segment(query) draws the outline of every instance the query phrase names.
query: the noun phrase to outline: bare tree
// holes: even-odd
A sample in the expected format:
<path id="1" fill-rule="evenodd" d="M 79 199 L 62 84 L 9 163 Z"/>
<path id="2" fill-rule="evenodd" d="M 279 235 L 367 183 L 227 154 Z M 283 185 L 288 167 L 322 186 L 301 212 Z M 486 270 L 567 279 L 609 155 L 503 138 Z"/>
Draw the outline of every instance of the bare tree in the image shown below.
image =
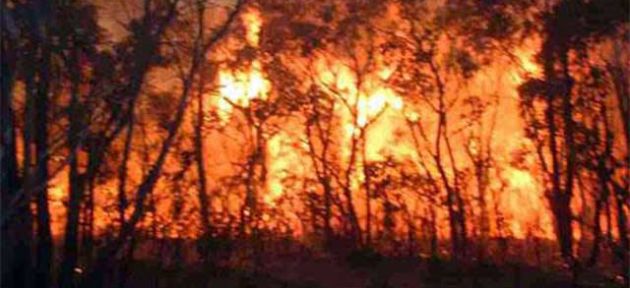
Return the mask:
<path id="1" fill-rule="evenodd" d="M 533 79 L 524 84 L 521 89 L 523 115 L 527 122 L 527 135 L 536 142 L 539 161 L 546 179 L 550 184 L 546 192 L 554 218 L 556 235 L 562 256 L 572 272 L 575 282 L 584 265 L 574 252 L 575 242 L 572 225 L 575 217 L 571 204 L 575 196 L 576 182 L 584 166 L 578 154 L 582 144 L 579 136 L 579 129 L 583 124 L 577 116 L 583 112 L 580 105 L 581 97 L 575 91 L 577 81 L 571 69 L 572 64 L 569 54 L 583 49 L 588 39 L 605 37 L 614 33 L 615 27 L 624 21 L 622 14 L 614 9 L 623 9 L 628 5 L 616 1 L 606 4 L 585 2 L 562 1 L 551 7 L 541 20 L 543 24 L 542 33 L 544 40 L 539 56 L 543 72 L 542 79 Z M 544 102 L 544 118 L 537 117 L 538 110 L 530 106 L 535 102 Z M 593 9 L 611 9 L 600 19 L 589 13 Z"/>

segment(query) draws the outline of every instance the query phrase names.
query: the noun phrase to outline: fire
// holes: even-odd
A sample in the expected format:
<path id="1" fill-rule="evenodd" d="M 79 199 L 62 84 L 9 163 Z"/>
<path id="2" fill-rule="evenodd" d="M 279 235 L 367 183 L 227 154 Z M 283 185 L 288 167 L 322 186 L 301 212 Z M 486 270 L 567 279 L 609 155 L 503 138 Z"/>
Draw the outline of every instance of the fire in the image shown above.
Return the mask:
<path id="1" fill-rule="evenodd" d="M 225 123 L 229 118 L 235 106 L 248 107 L 253 99 L 267 100 L 271 85 L 263 70 L 262 64 L 259 59 L 254 59 L 248 66 L 243 68 L 231 69 L 225 66 L 221 68 L 218 74 L 219 94 L 220 97 L 217 104 L 218 112 L 220 119 Z M 262 19 L 257 10 L 250 9 L 242 17 L 243 24 L 246 28 L 246 43 L 252 47 L 258 47 L 260 40 L 260 34 L 262 23 Z"/>
<path id="2" fill-rule="evenodd" d="M 535 57 L 536 49 L 532 49 L 528 47 L 534 47 L 538 45 L 537 41 L 529 41 L 529 43 L 526 43 L 523 48 L 516 49 L 514 55 L 516 64 L 515 65 L 516 67 L 509 73 L 511 74 L 515 84 L 519 85 L 523 83 L 527 77 L 538 77 L 542 72 L 539 66 L 535 61 Z"/>
<path id="3" fill-rule="evenodd" d="M 403 100 L 395 94 L 392 90 L 385 88 L 377 88 L 375 92 L 369 93 L 367 97 L 359 100 L 359 114 L 357 124 L 362 127 L 366 125 L 370 119 L 374 117 L 378 114 L 385 109 L 389 107 L 396 110 L 401 110 L 403 107 Z"/>
<path id="4" fill-rule="evenodd" d="M 16 276 L 32 270 L 22 258 L 31 257 L 42 277 L 59 270 L 59 283 L 86 283 L 106 265 L 120 271 L 102 279 L 107 283 L 125 278 L 117 265 L 138 256 L 138 263 L 165 261 L 164 265 L 191 269 L 195 264 L 271 275 L 285 259 L 268 266 L 264 259 L 298 255 L 301 263 L 354 256 L 436 259 L 473 268 L 478 264 L 534 266 L 545 262 L 559 284 L 585 273 L 612 284 L 612 266 L 626 266 L 627 220 L 628 153 L 624 78 L 629 72 L 627 58 L 617 38 L 625 32 L 620 16 L 584 0 L 576 6 L 564 0 L 544 6 L 536 1 L 514 5 L 477 5 L 463 1 L 309 1 L 306 10 L 300 1 L 239 1 L 235 3 L 187 3 L 149 6 L 125 19 L 123 35 L 112 37 L 102 29 L 92 4 L 64 7 L 64 14 L 89 11 L 84 20 L 88 34 L 99 34 L 73 43 L 68 60 L 56 47 L 80 36 L 60 40 L 55 29 L 16 34 L 3 50 L 14 56 L 8 64 L 16 72 L 6 85 L 6 137 L 8 171 L 3 219 L 11 240 Z M 21 28 L 31 28 L 21 12 L 39 8 L 15 0 L 7 12 Z M 470 29 L 454 21 L 477 22 L 478 29 Z M 478 19 L 480 9 L 489 10 L 490 19 Z M 599 15 L 582 15 L 593 9 L 606 13 Z M 569 8 L 579 18 L 566 17 Z"/>
<path id="5" fill-rule="evenodd" d="M 256 9 L 251 9 L 244 14 L 242 19 L 247 29 L 246 33 L 246 37 L 247 43 L 253 47 L 258 47 L 260 40 L 260 33 L 263 22 L 260 14 Z"/>
<path id="6" fill-rule="evenodd" d="M 67 192 L 69 189 L 67 181 L 63 181 L 68 178 L 61 177 L 57 177 L 49 188 L 48 191 L 49 195 L 48 196 L 50 209 L 54 212 L 51 216 L 52 217 L 51 230 L 54 236 L 60 236 L 63 234 L 65 223 L 64 217 L 66 213 L 66 208 L 64 203 L 67 202 Z M 65 173 L 60 173 L 64 176 L 68 175 Z"/>
<path id="7" fill-rule="evenodd" d="M 249 68 L 242 70 L 236 70 L 222 69 L 219 73 L 218 77 L 220 98 L 218 104 L 218 108 L 220 119 L 224 122 L 228 120 L 235 106 L 246 107 L 250 105 L 251 100 L 258 99 L 263 100 L 267 100 L 271 85 L 264 75 L 260 61 L 254 60 Z"/>
<path id="8" fill-rule="evenodd" d="M 348 66 L 337 60 L 328 60 L 321 57 L 315 64 L 318 75 L 319 84 L 322 89 L 336 95 L 341 103 L 347 105 L 352 109 L 356 106 L 356 111 L 348 111 L 351 113 L 356 113 L 356 123 L 352 123 L 352 119 L 347 120 L 345 125 L 349 133 L 354 133 L 356 128 L 364 127 L 377 116 L 382 113 L 389 107 L 397 111 L 402 110 L 404 104 L 402 98 L 398 95 L 390 88 L 384 84 L 392 74 L 392 70 L 388 67 L 384 67 L 375 72 L 364 75 L 357 75 Z M 347 115 L 348 118 L 353 115 Z"/>
<path id="9" fill-rule="evenodd" d="M 252 101 L 256 99 L 264 101 L 268 100 L 269 94 L 272 87 L 270 82 L 264 72 L 262 62 L 258 59 L 254 59 L 247 67 L 232 69 L 223 66 L 218 73 L 218 78 L 219 90 L 218 88 L 219 99 L 216 106 L 220 120 L 224 125 L 229 121 L 235 107 L 240 108 L 245 108 L 249 107 Z M 268 205 L 273 206 L 275 202 L 284 192 L 282 181 L 288 167 L 289 162 L 277 160 L 283 156 L 281 155 L 286 155 L 283 148 L 285 137 L 276 136 L 269 140 L 268 146 L 266 147 L 267 161 L 266 165 L 270 166 L 270 175 L 265 187 L 266 191 L 262 197 L 264 202 Z M 255 48 L 259 47 L 261 29 L 263 22 L 258 10 L 250 9 L 242 17 L 242 22 L 246 29 L 245 38 L 247 45 Z M 270 215 L 262 214 L 267 220 L 263 221 L 268 221 Z"/>
<path id="10" fill-rule="evenodd" d="M 525 171 L 520 170 L 516 169 L 512 169 L 509 173 L 509 182 L 511 187 L 515 189 L 530 189 L 535 188 L 535 183 L 533 178 L 531 174 Z"/>
<path id="11" fill-rule="evenodd" d="M 379 61 L 382 55 L 377 56 L 376 65 L 367 71 L 357 72 L 346 58 L 324 51 L 319 51 L 311 65 L 314 75 L 314 84 L 335 99 L 337 108 L 334 113 L 339 120 L 339 133 L 336 140 L 343 165 L 349 163 L 349 142 L 363 131 L 365 144 L 365 158 L 357 157 L 352 187 L 359 195 L 365 177 L 359 172 L 363 165 L 361 161 L 378 161 L 390 156 L 402 161 L 409 160 L 417 166 L 418 160 L 414 148 L 409 139 L 403 140 L 396 138 L 397 129 L 405 126 L 406 121 L 432 121 L 423 112 L 405 101 L 388 83 L 394 72 L 394 68 Z M 236 67 L 221 64 L 215 80 L 218 88 L 213 96 L 217 99 L 212 105 L 224 127 L 234 120 L 238 110 L 249 108 L 254 101 L 271 101 L 273 85 L 264 68 L 264 60 L 258 57 Z M 285 209 L 278 206 L 279 200 L 291 193 L 293 187 L 289 187 L 286 180 L 293 176 L 313 175 L 313 168 L 304 155 L 307 149 L 302 138 L 289 130 L 300 131 L 296 128 L 283 130 L 268 137 L 265 149 L 265 164 L 268 168 L 268 176 L 260 195 L 260 201 L 269 207 Z M 510 229 L 515 237 L 525 237 L 532 226 L 540 227 L 539 236 L 553 237 L 551 221 L 541 192 L 541 188 L 531 171 L 509 168 L 500 176 L 507 180 L 508 191 L 496 201 L 501 202 L 501 209 L 511 218 Z M 536 49 L 519 48 L 514 52 L 518 63 L 507 68 L 512 79 L 502 89 L 507 92 L 513 102 L 499 104 L 506 111 L 516 110 L 516 86 L 525 81 L 525 77 L 540 74 L 540 69 L 533 59 Z M 252 48 L 259 48 L 264 21 L 259 11 L 250 8 L 240 18 L 245 29 L 244 44 Z M 521 143 L 512 139 L 521 137 L 521 123 L 516 122 L 515 116 L 503 117 L 498 133 L 503 138 L 495 140 L 505 149 L 498 151 L 506 156 Z M 51 188 L 51 201 L 59 207 L 66 189 L 58 185 Z M 427 205 L 409 197 L 405 201 L 410 205 L 425 209 Z M 471 88 L 485 93 L 486 84 L 477 80 Z M 482 143 L 474 141 L 468 143 L 473 153 L 478 153 Z M 264 222 L 272 223 L 275 219 L 266 212 L 261 215 Z M 466 159 L 464 155 L 456 155 L 456 161 L 464 163 Z M 492 67 L 493 72 L 499 73 L 506 67 Z M 107 197 L 115 199 L 115 195 L 109 192 Z M 60 225 L 55 231 L 63 231 Z M 243 199 L 230 198 L 237 202 Z M 504 165 L 508 160 L 502 159 Z M 429 170 L 436 169 L 430 165 Z"/>
<path id="12" fill-rule="evenodd" d="M 510 229 L 514 236 L 518 238 L 523 238 L 529 235 L 533 235 L 550 239 L 554 238 L 552 221 L 547 212 L 546 203 L 543 196 L 540 192 L 542 188 L 530 172 L 518 169 L 510 168 L 505 171 L 504 176 L 508 181 L 508 187 L 507 194 L 502 201 L 507 215 L 510 219 Z"/>
<path id="13" fill-rule="evenodd" d="M 407 108 L 402 97 L 386 84 L 394 71 L 391 67 L 378 63 L 372 71 L 364 71 L 360 74 L 342 57 L 320 51 L 312 65 L 315 75 L 315 84 L 326 93 L 332 96 L 337 103 L 335 113 L 340 120 L 340 128 L 343 136 L 339 143 L 342 161 L 349 161 L 349 142 L 354 137 L 358 137 L 363 129 L 367 161 L 383 160 L 385 150 L 397 159 L 415 158 L 411 143 L 397 141 L 394 136 L 397 127 L 404 126 L 405 121 L 427 121 L 420 118 L 422 112 L 412 107 Z M 510 229 L 516 237 L 526 237 L 528 227 L 542 227 L 538 234 L 551 237 L 550 221 L 546 215 L 544 202 L 539 192 L 541 188 L 530 172 L 516 169 L 510 169 L 503 175 L 508 182 L 509 194 L 502 198 L 503 207 L 512 220 Z M 217 77 L 219 102 L 215 105 L 223 124 L 229 121 L 235 107 L 247 108 L 254 99 L 269 101 L 272 85 L 264 71 L 263 65 L 260 59 L 253 59 L 251 63 L 238 68 L 221 67 Z M 311 167 L 302 160 L 300 154 L 308 148 L 299 147 L 300 137 L 283 131 L 269 139 L 266 149 L 266 164 L 270 169 L 261 200 L 272 208 L 280 198 L 290 191 L 284 180 L 293 175 L 309 175 Z M 515 54 L 518 60 L 517 67 L 509 70 L 514 80 L 503 87 L 513 94 L 516 86 L 523 82 L 524 78 L 540 72 L 533 59 L 535 49 L 519 49 Z M 243 15 L 242 20 L 246 28 L 245 39 L 248 45 L 255 48 L 259 46 L 261 28 L 264 23 L 259 12 L 252 9 Z M 362 174 L 354 172 L 352 188 L 358 191 L 365 180 Z M 356 169 L 362 168 L 361 157 L 357 157 Z M 472 87 L 485 87 L 481 81 Z M 507 147 L 507 153 L 516 148 Z M 529 203 L 526 210 L 522 202 Z M 517 109 L 513 105 L 508 109 Z M 476 152 L 480 147 L 473 147 Z M 481 143 L 471 143 L 476 146 Z"/>

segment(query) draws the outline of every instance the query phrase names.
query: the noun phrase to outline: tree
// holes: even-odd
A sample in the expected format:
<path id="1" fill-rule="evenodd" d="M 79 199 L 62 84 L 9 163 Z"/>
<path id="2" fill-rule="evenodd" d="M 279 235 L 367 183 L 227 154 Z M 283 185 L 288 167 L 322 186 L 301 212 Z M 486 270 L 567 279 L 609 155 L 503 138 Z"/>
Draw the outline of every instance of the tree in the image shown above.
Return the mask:
<path id="1" fill-rule="evenodd" d="M 465 259 L 467 242 L 467 231 L 465 215 L 466 211 L 463 195 L 464 188 L 463 169 L 457 166 L 455 159 L 454 148 L 451 142 L 455 132 L 449 130 L 449 112 L 459 98 L 455 95 L 447 95 L 445 77 L 447 68 L 442 67 L 437 61 L 437 35 L 411 21 L 412 29 L 408 39 L 402 39 L 402 49 L 411 49 L 414 58 L 403 60 L 405 67 L 402 73 L 409 73 L 397 84 L 414 92 L 417 97 L 416 102 L 423 103 L 428 106 L 425 110 L 434 114 L 425 121 L 412 115 L 408 122 L 409 126 L 423 172 L 434 187 L 436 192 L 445 191 L 445 202 L 449 217 L 450 239 L 452 246 L 452 256 L 458 259 Z M 435 125 L 432 130 L 427 130 L 424 122 L 431 123 L 432 120 Z M 462 54 L 464 60 L 468 58 L 467 54 Z M 469 69 L 464 64 L 463 69 Z M 413 79 L 409 82 L 403 79 Z M 436 167 L 433 171 L 430 167 Z"/>
<path id="2" fill-rule="evenodd" d="M 90 287 L 103 284 L 100 271 L 111 265 L 112 255 L 116 254 L 130 237 L 134 234 L 136 227 L 143 217 L 145 210 L 145 200 L 155 187 L 170 149 L 174 142 L 179 129 L 182 123 L 195 78 L 199 70 L 200 64 L 205 58 L 206 52 L 228 33 L 231 26 L 245 5 L 245 1 L 238 1 L 225 22 L 219 27 L 215 33 L 207 38 L 203 38 L 204 34 L 199 26 L 195 29 L 196 33 L 194 41 L 192 57 L 186 68 L 179 71 L 182 84 L 179 98 L 173 119 L 167 123 L 167 136 L 162 142 L 156 159 L 151 165 L 148 173 L 141 181 L 135 192 L 135 199 L 133 212 L 122 228 L 120 235 L 112 242 L 101 248 L 85 279 L 81 283 L 80 287 Z M 178 2 L 171 2 L 165 7 L 166 11 L 164 18 L 157 35 L 152 36 L 159 37 L 176 13 Z M 156 42 L 150 42 L 156 46 Z"/>
<path id="3" fill-rule="evenodd" d="M 0 178 L 2 201 L 2 233 L 4 240 L 2 246 L 2 285 L 9 287 L 28 287 L 28 277 L 30 266 L 30 224 L 31 218 L 27 200 L 22 193 L 22 180 L 19 174 L 16 144 L 15 111 L 13 107 L 14 99 L 14 84 L 17 78 L 16 68 L 18 64 L 19 48 L 17 44 L 22 23 L 17 22 L 21 19 L 16 16 L 16 10 L 10 10 L 3 1 L 1 8 L 2 18 L 2 36 L 5 40 L 2 44 L 2 77 L 1 82 L 2 88 L 1 103 L 0 103 L 2 143 L 0 155 L 2 171 Z M 17 220 L 7 224 L 8 211 L 14 209 Z"/>
<path id="4" fill-rule="evenodd" d="M 621 1 L 592 2 L 578 1 L 560 1 L 542 16 L 543 27 L 542 32 L 544 39 L 539 56 L 539 61 L 543 68 L 543 79 L 533 79 L 524 84 L 521 88 L 523 118 L 528 122 L 527 134 L 537 145 L 539 161 L 546 179 L 550 184 L 547 188 L 547 196 L 555 222 L 555 229 L 562 256 L 572 271 L 576 282 L 582 263 L 574 253 L 575 240 L 572 226 L 574 215 L 571 205 L 575 193 L 576 179 L 584 168 L 578 153 L 582 141 L 578 136 L 579 130 L 583 123 L 578 119 L 578 115 L 587 115 L 581 110 L 580 97 L 575 90 L 579 83 L 570 68 L 576 64 L 570 59 L 570 54 L 574 52 L 582 55 L 591 40 L 600 39 L 615 32 L 616 28 L 624 23 L 627 4 Z M 535 103 L 544 103 L 543 118 L 537 116 L 538 111 L 530 105 Z M 625 217 L 622 211 L 621 218 Z"/>

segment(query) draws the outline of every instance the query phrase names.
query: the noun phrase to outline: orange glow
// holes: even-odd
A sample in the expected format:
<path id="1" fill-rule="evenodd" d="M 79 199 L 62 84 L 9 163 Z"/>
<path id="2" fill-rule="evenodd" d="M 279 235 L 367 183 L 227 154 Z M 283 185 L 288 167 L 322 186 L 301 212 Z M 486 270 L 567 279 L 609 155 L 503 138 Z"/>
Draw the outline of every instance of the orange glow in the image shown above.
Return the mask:
<path id="1" fill-rule="evenodd" d="M 351 119 L 346 125 L 349 133 L 355 129 L 354 124 L 359 127 L 363 127 L 373 120 L 373 118 L 385 110 L 389 108 L 399 111 L 403 109 L 403 100 L 391 89 L 384 84 L 392 74 L 391 68 L 384 67 L 372 74 L 365 75 L 361 75 L 361 86 L 357 87 L 358 80 L 356 75 L 348 66 L 337 60 L 329 61 L 320 58 L 315 64 L 318 75 L 319 85 L 324 89 L 340 98 L 340 104 L 345 104 L 351 107 L 356 107 L 356 123 L 352 123 Z"/>
<path id="2" fill-rule="evenodd" d="M 222 121 L 227 121 L 235 106 L 248 107 L 251 100 L 256 99 L 266 100 L 270 87 L 270 82 L 265 78 L 260 61 L 254 61 L 248 69 L 232 71 L 225 68 L 219 72 L 219 92 L 221 97 L 218 103 L 219 115 Z"/>
<path id="3" fill-rule="evenodd" d="M 264 74 L 261 62 L 256 58 L 246 67 L 231 69 L 223 66 L 218 75 L 219 93 L 220 97 L 217 104 L 218 114 L 222 122 L 227 122 L 235 106 L 246 107 L 250 106 L 250 101 L 255 99 L 266 100 L 271 87 L 271 84 Z M 242 17 L 243 24 L 246 28 L 246 38 L 247 44 L 253 47 L 258 47 L 260 39 L 260 35 L 262 20 L 257 10 L 250 9 Z"/>
<path id="4" fill-rule="evenodd" d="M 534 62 L 534 58 L 536 51 L 535 49 L 527 49 L 521 48 L 514 51 L 515 61 L 515 69 L 510 73 L 514 80 L 516 85 L 520 85 L 524 82 L 526 77 L 539 77 L 542 72 L 539 66 Z M 531 47 L 539 45 L 536 41 L 529 41 L 534 43 L 528 43 L 527 46 Z"/>
<path id="5" fill-rule="evenodd" d="M 246 39 L 249 45 L 253 47 L 258 47 L 260 40 L 260 35 L 261 27 L 263 23 L 262 19 L 258 11 L 254 9 L 250 9 L 248 12 L 243 15 L 243 22 L 247 29 L 246 34 Z"/>
<path id="6" fill-rule="evenodd" d="M 395 72 L 393 66 L 384 64 L 384 55 L 377 54 L 374 67 L 358 73 L 349 59 L 324 50 L 318 50 L 310 68 L 314 75 L 313 84 L 334 99 L 338 124 L 334 134 L 335 156 L 340 156 L 338 166 L 353 164 L 355 168 L 350 171 L 354 198 L 364 197 L 362 186 L 366 180 L 362 172 L 363 164 L 392 158 L 411 167 L 418 174 L 425 170 L 437 174 L 435 164 L 421 167 L 420 162 L 429 158 L 424 150 L 418 154 L 407 129 L 407 121 L 420 122 L 430 127 L 435 121 L 431 111 L 409 100 L 414 95 L 400 95 L 388 82 Z M 540 237 L 553 238 L 553 227 L 541 185 L 535 177 L 536 172 L 530 162 L 531 170 L 510 167 L 510 154 L 528 143 L 523 134 L 523 125 L 518 117 L 516 88 L 529 77 L 540 75 L 540 67 L 533 61 L 537 49 L 534 43 L 515 49 L 513 62 L 500 60 L 486 68 L 467 83 L 448 90 L 450 94 L 481 95 L 499 94 L 497 127 L 492 143 L 498 166 L 506 168 L 498 174 L 508 183 L 506 189 L 495 199 L 489 196 L 488 201 L 496 201 L 509 220 L 508 228 L 513 236 L 524 239 L 531 232 Z M 292 176 L 311 177 L 315 171 L 307 155 L 309 147 L 305 144 L 299 121 L 287 120 L 282 129 L 265 135 L 264 164 L 268 170 L 258 198 L 267 208 L 281 210 L 295 231 L 304 231 L 296 217 L 304 207 L 304 203 L 287 202 L 278 204 L 288 198 L 295 202 L 297 184 L 287 184 Z M 265 70 L 265 60 L 258 56 L 236 66 L 221 63 L 214 80 L 217 88 L 211 96 L 216 97 L 212 107 L 222 125 L 238 136 L 243 129 L 238 125 L 238 111 L 254 106 L 256 101 L 270 103 L 274 96 L 273 82 Z M 239 155 L 247 154 L 251 144 L 244 140 L 237 143 L 231 138 L 217 137 L 212 142 L 225 141 L 229 145 L 213 143 L 213 149 L 218 150 L 220 145 L 232 146 L 213 156 L 214 166 L 221 166 L 211 175 L 216 181 L 236 171 L 230 166 Z M 250 8 L 240 17 L 245 29 L 244 42 L 250 48 L 260 49 L 261 32 L 265 24 L 261 12 Z M 472 165 L 463 150 L 467 147 L 476 156 L 484 149 L 482 141 L 473 140 L 466 142 L 463 133 L 452 137 L 456 146 L 455 162 L 463 170 L 472 171 Z M 55 183 L 51 189 L 51 201 L 55 214 L 53 219 L 62 219 L 63 202 L 67 186 Z M 422 202 L 414 196 L 416 191 L 404 191 L 401 202 L 418 211 L 427 210 L 432 204 Z M 365 155 L 358 155 L 355 159 L 356 163 L 350 163 L 350 145 L 353 139 L 365 142 Z M 160 202 L 157 215 L 149 214 L 144 224 L 159 220 L 159 214 L 170 209 L 171 200 Z M 107 192 L 100 201 L 111 202 L 116 198 L 112 182 L 100 188 Z M 268 225 L 279 225 L 277 217 L 266 211 L 261 214 L 262 221 Z M 113 217 L 104 210 L 98 212 L 103 224 L 99 224 L 99 229 L 107 229 L 107 220 Z M 226 193 L 230 203 L 242 203 L 242 196 L 237 193 Z M 501 180 L 491 177 L 490 189 L 499 190 Z M 165 233 L 171 236 L 189 234 L 194 237 L 194 230 Z M 443 227 L 447 216 L 439 211 L 437 217 Z M 490 111 L 482 116 L 484 125 L 489 126 Z M 456 126 L 461 126 L 459 116 L 449 116 Z M 455 105 L 452 115 L 458 114 L 465 109 Z M 57 236 L 62 230 L 62 225 L 55 221 Z M 357 206 L 359 216 L 365 215 L 364 207 Z M 448 232 L 442 227 L 439 234 L 448 238 Z M 300 65 L 308 66 L 306 59 L 297 59 Z M 446 177 L 451 179 L 455 176 L 449 168 Z M 430 129 L 426 132 L 433 138 L 435 132 Z M 502 79 L 498 75 L 507 75 L 512 79 Z M 221 209 L 236 209 L 236 204 Z M 186 195 L 193 195 L 193 191 L 184 191 Z M 304 184 L 309 190 L 317 189 Z M 464 195 L 472 200 L 473 195 Z M 163 183 L 160 189 L 166 189 Z"/>

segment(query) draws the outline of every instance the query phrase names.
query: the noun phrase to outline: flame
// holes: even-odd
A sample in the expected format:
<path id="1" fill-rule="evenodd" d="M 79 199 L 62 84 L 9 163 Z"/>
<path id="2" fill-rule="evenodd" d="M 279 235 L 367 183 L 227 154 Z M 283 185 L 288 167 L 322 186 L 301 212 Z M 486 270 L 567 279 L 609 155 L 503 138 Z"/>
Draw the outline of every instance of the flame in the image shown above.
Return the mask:
<path id="1" fill-rule="evenodd" d="M 335 112 L 340 121 L 338 143 L 342 161 L 349 162 L 349 142 L 361 132 L 365 132 L 366 161 L 382 160 L 388 152 L 397 159 L 407 160 L 416 157 L 412 145 L 396 139 L 394 135 L 397 127 L 404 126 L 405 121 L 430 121 L 427 116 L 405 101 L 388 83 L 396 69 L 379 62 L 371 70 L 358 75 L 347 59 L 323 52 L 317 55 L 313 64 L 316 85 L 335 99 L 338 108 Z M 218 86 L 214 106 L 222 124 L 227 125 L 232 119 L 235 110 L 250 107 L 255 100 L 270 101 L 273 86 L 265 72 L 263 59 L 254 59 L 238 67 L 220 65 L 215 82 Z M 509 228 L 516 237 L 525 237 L 531 227 L 540 227 L 542 236 L 553 238 L 551 219 L 541 194 L 542 189 L 531 171 L 509 168 L 501 176 L 508 181 L 507 193 L 500 198 L 501 208 L 511 218 Z M 278 200 L 291 191 L 285 180 L 292 175 L 312 175 L 312 169 L 304 158 L 303 151 L 309 149 L 299 145 L 304 145 L 299 137 L 284 130 L 268 138 L 265 158 L 270 171 L 261 196 L 262 203 L 279 209 Z M 515 49 L 517 65 L 492 68 L 497 73 L 506 73 L 514 78 L 502 88 L 516 99 L 516 87 L 525 81 L 526 77 L 537 75 L 542 72 L 534 60 L 535 49 Z M 257 9 L 249 9 L 242 16 L 241 21 L 245 28 L 244 43 L 250 47 L 256 48 L 260 46 L 263 18 Z M 505 116 L 502 120 L 504 138 L 497 140 L 499 146 L 509 146 L 499 152 L 508 155 L 520 141 L 512 140 L 523 136 L 515 131 L 522 131 L 522 123 L 518 123 L 518 116 Z M 51 188 L 51 202 L 60 207 L 68 188 L 60 185 Z M 409 195 L 404 201 L 425 210 L 427 204 Z M 480 153 L 484 143 L 471 141 L 468 148 L 475 154 Z M 358 190 L 364 180 L 360 172 L 353 176 L 353 189 Z M 516 111 L 516 102 L 512 102 L 500 107 L 510 111 Z M 278 220 L 268 214 L 262 214 L 262 221 L 270 223 Z M 475 83 L 473 88 L 485 93 L 483 84 Z M 456 161 L 463 160 L 465 156 L 459 155 Z M 362 164 L 357 160 L 357 172 Z M 292 124 L 283 124 L 286 129 Z M 53 208 L 60 212 L 64 208 Z M 108 198 L 115 199 L 110 193 Z M 158 208 L 163 211 L 169 208 Z M 299 221 L 295 220 L 296 227 Z"/>
<path id="2" fill-rule="evenodd" d="M 271 85 L 264 72 L 260 60 L 255 59 L 246 67 L 238 69 L 230 69 L 224 66 L 220 70 L 218 74 L 219 92 L 220 97 L 217 104 L 218 114 L 222 122 L 225 123 L 229 120 L 235 105 L 242 107 L 248 107 L 253 99 L 267 100 Z M 250 8 L 241 18 L 246 29 L 246 38 L 247 44 L 253 47 L 258 47 L 259 45 L 262 20 L 258 11 Z"/>
<path id="3" fill-rule="evenodd" d="M 315 66 L 318 73 L 318 83 L 323 90 L 336 95 L 341 102 L 351 107 L 356 107 L 356 111 L 347 111 L 352 113 L 356 113 L 356 119 L 347 119 L 344 125 L 349 134 L 354 134 L 357 128 L 365 127 L 370 122 L 377 116 L 389 108 L 399 111 L 403 109 L 404 103 L 401 97 L 385 84 L 394 71 L 389 67 L 384 67 L 372 73 L 365 75 L 361 75 L 361 84 L 358 83 L 357 75 L 349 66 L 338 60 L 330 60 L 321 58 L 316 61 Z M 347 118 L 351 118 L 352 115 L 346 112 Z"/>
<path id="4" fill-rule="evenodd" d="M 542 188 L 530 172 L 518 169 L 509 168 L 505 171 L 504 176 L 508 181 L 507 197 L 503 198 L 504 209 L 510 220 L 510 229 L 514 236 L 518 238 L 523 238 L 529 235 L 533 235 L 550 239 L 554 238 L 552 220 L 547 211 L 545 199 L 540 192 Z"/>
<path id="5" fill-rule="evenodd" d="M 261 27 L 263 23 L 262 18 L 258 10 L 250 9 L 243 16 L 242 20 L 247 29 L 246 32 L 246 37 L 247 43 L 253 47 L 259 47 Z"/>
<path id="6" fill-rule="evenodd" d="M 218 105 L 219 116 L 223 122 L 227 122 L 234 108 L 233 106 L 248 107 L 253 99 L 267 100 L 271 85 L 264 73 L 260 61 L 254 60 L 249 67 L 243 70 L 236 70 L 222 69 L 219 73 L 218 77 L 220 98 L 217 105 Z"/>
<path id="7" fill-rule="evenodd" d="M 535 181 L 530 173 L 522 170 L 515 169 L 511 169 L 509 173 L 508 180 L 511 187 L 517 189 L 526 189 L 535 188 Z"/>
<path id="8" fill-rule="evenodd" d="M 259 59 L 254 59 L 248 67 L 233 69 L 223 66 L 218 73 L 219 90 L 218 88 L 219 99 L 217 105 L 218 115 L 222 123 L 225 124 L 229 121 L 235 107 L 245 108 L 250 106 L 251 102 L 256 99 L 265 101 L 268 100 L 271 84 L 264 72 L 262 64 Z M 283 194 L 284 190 L 282 180 L 286 174 L 285 170 L 288 169 L 286 160 L 278 160 L 283 154 L 283 141 L 285 137 L 276 136 L 269 140 L 267 144 L 266 158 L 268 162 L 267 164 L 270 168 L 269 178 L 266 184 L 266 190 L 262 197 L 264 202 L 272 207 L 276 200 Z M 263 22 L 259 12 L 254 9 L 249 9 L 242 17 L 242 22 L 246 29 L 245 39 L 248 45 L 255 48 L 259 46 L 261 29 Z M 269 215 L 263 214 L 268 219 L 263 221 L 268 222 Z"/>
<path id="9" fill-rule="evenodd" d="M 537 77 L 541 75 L 542 71 L 539 65 L 534 61 L 535 57 L 536 49 L 531 49 L 521 48 L 515 50 L 514 55 L 516 59 L 516 65 L 509 74 L 511 74 L 514 82 L 517 86 L 521 84 L 529 77 Z M 536 43 L 526 43 L 525 47 L 533 47 Z"/>

